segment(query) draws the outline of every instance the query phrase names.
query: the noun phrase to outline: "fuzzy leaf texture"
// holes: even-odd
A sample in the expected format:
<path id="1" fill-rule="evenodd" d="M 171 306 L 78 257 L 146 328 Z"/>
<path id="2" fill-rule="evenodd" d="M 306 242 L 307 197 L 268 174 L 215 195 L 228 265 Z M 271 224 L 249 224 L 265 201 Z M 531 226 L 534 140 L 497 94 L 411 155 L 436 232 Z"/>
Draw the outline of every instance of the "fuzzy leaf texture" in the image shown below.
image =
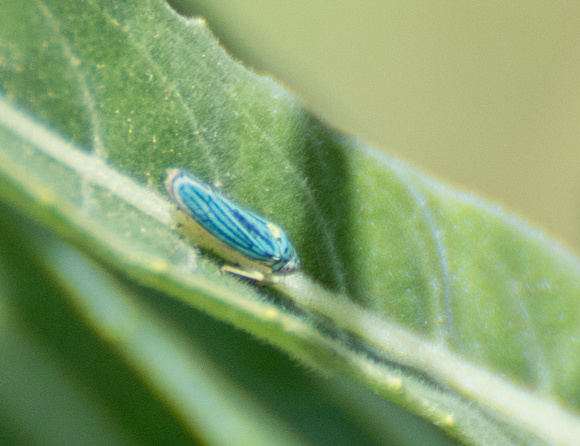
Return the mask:
<path id="1" fill-rule="evenodd" d="M 161 0 L 113 2 L 45 0 L 20 2 L 0 1 L 0 198 L 21 213 L 3 210 L 0 298 L 2 357 L 0 384 L 2 435 L 47 444 L 73 443 L 82 434 L 90 444 L 167 444 L 199 441 L 205 444 L 325 444 L 318 437 L 267 404 L 248 397 L 247 390 L 207 358 L 179 314 L 200 311 L 269 343 L 327 376 L 328 395 L 341 391 L 340 414 L 353 423 L 370 444 L 386 442 L 382 415 L 372 408 L 389 400 L 435 424 L 465 444 L 577 444 L 580 440 L 580 263 L 571 254 L 495 206 L 431 180 L 428 176 L 327 127 L 270 77 L 255 74 L 225 53 L 202 19 L 181 17 Z M 285 227 L 302 261 L 303 271 L 268 289 L 219 272 L 220 260 L 199 251 L 176 233 L 171 216 L 172 205 L 162 183 L 165 169 L 179 167 L 217 186 L 239 202 Z M 106 266 L 106 270 L 51 235 L 54 231 Z M 65 421 L 76 413 L 89 428 L 75 432 Z M 42 395 L 48 407 L 55 397 L 61 410 L 45 410 L 29 395 Z M 158 303 L 169 300 L 172 312 Z"/>

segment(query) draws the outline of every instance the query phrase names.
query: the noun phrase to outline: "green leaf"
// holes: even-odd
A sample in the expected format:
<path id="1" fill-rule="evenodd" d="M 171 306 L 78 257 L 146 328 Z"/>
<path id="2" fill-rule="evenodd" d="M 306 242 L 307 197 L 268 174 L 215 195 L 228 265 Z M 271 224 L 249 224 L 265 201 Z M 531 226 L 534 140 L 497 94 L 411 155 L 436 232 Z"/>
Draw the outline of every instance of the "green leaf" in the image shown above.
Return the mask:
<path id="1" fill-rule="evenodd" d="M 35 364 L 33 377 L 25 387 L 43 396 L 42 403 L 22 410 L 27 416 L 26 423 L 30 431 L 40 430 L 38 418 L 51 418 L 50 402 L 54 400 L 68 402 L 67 398 L 43 395 L 43 391 L 57 387 L 60 393 L 79 393 L 89 401 L 86 406 L 52 412 L 51 424 L 43 428 L 68 437 L 59 439 L 58 444 L 73 444 L 92 433 L 82 444 L 125 444 L 127 439 L 100 438 L 99 432 L 108 430 L 108 424 L 115 426 L 110 420 L 101 421 L 103 427 L 85 415 L 98 410 L 102 396 L 89 392 L 78 392 L 71 383 L 71 377 L 55 379 L 46 371 L 51 368 L 41 363 L 42 354 L 36 354 L 30 359 L 25 356 L 37 353 L 32 348 L 24 348 L 25 355 L 16 353 L 16 346 L 29 338 L 42 338 L 54 355 L 77 372 L 93 368 L 83 384 L 94 389 L 122 387 L 124 395 L 106 399 L 118 413 L 116 417 L 134 430 L 133 434 L 140 443 L 160 444 L 186 442 L 189 433 L 211 444 L 304 444 L 291 431 L 251 399 L 214 365 L 201 348 L 156 315 L 149 306 L 128 289 L 115 282 L 111 276 L 74 250 L 50 236 L 39 236 L 38 231 L 29 231 L 29 241 L 41 251 L 46 273 L 42 278 L 35 268 L 34 260 L 18 252 L 17 246 L 3 247 L 19 267 L 5 265 L 5 270 L 26 271 L 27 283 L 20 286 L 25 292 L 7 292 L 5 298 L 14 313 L 20 312 L 30 326 L 18 321 L 18 316 L 5 320 L 5 329 L 15 340 L 5 340 L 4 345 L 16 345 L 11 349 L 1 349 L 6 356 L 3 364 L 11 365 L 0 376 L 11 377 L 12 386 L 19 381 L 17 376 L 26 368 L 18 362 L 24 359 Z M 110 373 L 111 369 L 128 369 L 138 370 L 149 390 L 134 389 L 135 385 L 123 386 L 126 382 L 119 373 Z M 102 349 L 81 326 L 83 322 L 110 345 L 112 352 L 122 357 L 122 362 L 101 351 Z M 58 423 L 70 423 L 77 413 L 86 416 L 74 425 L 81 433 L 63 428 Z M 137 402 L 144 406 L 150 404 L 145 416 L 130 419 Z M 151 403 L 149 392 L 160 397 L 171 410 L 171 415 L 164 413 L 162 405 Z M 4 395 L 24 393 L 27 389 L 11 389 L 6 381 L 0 391 Z M 14 398 L 7 401 L 11 412 L 18 410 L 20 400 Z M 36 280 L 45 282 L 44 293 L 33 287 Z M 63 326 L 58 325 L 64 313 L 69 313 L 68 323 Z M 81 351 L 93 346 L 92 350 L 77 356 L 69 353 Z M 51 315 L 56 313 L 58 324 L 54 324 Z M 53 296 L 47 295 L 46 289 L 55 291 Z M 176 424 L 176 417 L 184 427 L 172 426 Z M 4 227 L 4 233 L 10 233 L 12 229 Z M 44 382 L 59 382 L 60 386 Z M 166 434 L 175 429 L 172 437 Z M 80 318 L 80 324 L 72 322 Z M 139 438 L 146 432 L 147 438 Z"/>
<path id="2" fill-rule="evenodd" d="M 344 376 L 427 419 L 468 444 L 517 444 L 544 441 L 572 445 L 580 436 L 579 341 L 579 263 L 570 254 L 496 207 L 442 185 L 406 165 L 329 129 L 272 79 L 252 73 L 223 51 L 202 20 L 181 18 L 160 0 L 133 2 L 66 2 L 55 0 L 20 4 L 3 0 L 0 29 L 0 197 L 135 281 L 171 295 L 187 307 L 201 310 L 278 347 L 316 370 Z M 163 187 L 163 172 L 170 167 L 181 167 L 216 185 L 243 204 L 280 223 L 287 230 L 301 257 L 304 271 L 269 289 L 219 273 L 219 261 L 199 252 L 174 232 L 171 215 L 172 206 Z M 53 294 L 67 296 L 82 316 L 78 324 L 112 348 L 121 366 L 137 371 L 137 381 L 183 417 L 195 410 L 177 389 L 213 370 L 211 364 L 194 371 L 193 356 L 181 356 L 174 348 L 182 343 L 174 315 L 165 326 L 159 309 L 137 310 L 141 298 L 122 292 L 109 305 L 89 293 L 68 266 L 27 231 L 25 236 L 68 291 L 55 289 Z M 242 431 L 266 416 L 264 437 L 298 443 L 292 430 L 232 390 L 225 401 L 207 385 L 207 411 Z M 182 425 L 173 419 L 175 436 L 188 435 L 218 444 L 229 441 L 208 420 Z M 240 422 L 226 421 L 230 408 L 251 407 Z M 141 388 L 135 394 L 167 417 L 172 417 Z M 35 327 L 41 322 L 28 307 L 21 315 Z M 111 315 L 95 305 L 119 306 Z M 2 323 L 9 332 L 20 330 L 18 324 Z M 357 415 L 371 404 L 365 395 Z M 354 392 L 344 407 L 358 402 Z M 111 331 L 126 339 L 110 340 Z M 104 287 L 100 295 L 115 294 Z M 174 377 L 168 371 L 180 365 Z"/>

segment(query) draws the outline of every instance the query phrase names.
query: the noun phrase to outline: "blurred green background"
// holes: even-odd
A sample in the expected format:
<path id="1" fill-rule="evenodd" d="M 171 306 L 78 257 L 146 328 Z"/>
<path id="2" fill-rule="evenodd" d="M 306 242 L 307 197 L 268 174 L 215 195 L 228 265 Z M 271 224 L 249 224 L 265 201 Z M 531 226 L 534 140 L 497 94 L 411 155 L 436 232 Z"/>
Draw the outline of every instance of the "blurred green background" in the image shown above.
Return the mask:
<path id="1" fill-rule="evenodd" d="M 580 158 L 580 3 L 575 1 L 546 2 L 530 1 L 451 2 L 280 0 L 221 0 L 171 0 L 177 10 L 203 16 L 229 52 L 260 72 L 272 73 L 327 122 L 385 152 L 397 156 L 451 184 L 498 202 L 580 254 Z"/>

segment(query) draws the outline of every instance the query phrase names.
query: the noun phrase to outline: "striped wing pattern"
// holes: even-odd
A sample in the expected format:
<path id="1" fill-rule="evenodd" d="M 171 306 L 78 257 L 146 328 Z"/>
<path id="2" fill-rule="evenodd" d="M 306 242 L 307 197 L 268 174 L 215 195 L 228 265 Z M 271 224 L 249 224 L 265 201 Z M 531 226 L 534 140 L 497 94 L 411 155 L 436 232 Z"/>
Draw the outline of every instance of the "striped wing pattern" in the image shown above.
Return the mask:
<path id="1" fill-rule="evenodd" d="M 240 252 L 250 259 L 261 263 L 271 268 L 273 272 L 277 272 L 292 260 L 296 261 L 296 253 L 285 232 L 280 228 L 256 214 L 246 209 L 196 178 L 182 171 L 173 176 L 170 186 L 170 192 L 186 213 L 208 232 L 217 239 Z"/>

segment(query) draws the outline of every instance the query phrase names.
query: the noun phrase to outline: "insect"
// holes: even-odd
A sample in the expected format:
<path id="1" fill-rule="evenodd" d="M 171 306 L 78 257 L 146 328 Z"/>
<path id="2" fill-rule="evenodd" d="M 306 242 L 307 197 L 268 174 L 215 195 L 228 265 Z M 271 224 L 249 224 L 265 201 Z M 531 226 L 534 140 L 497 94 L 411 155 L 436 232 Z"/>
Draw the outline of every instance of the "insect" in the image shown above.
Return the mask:
<path id="1" fill-rule="evenodd" d="M 177 224 L 182 232 L 191 238 L 200 246 L 221 256 L 233 265 L 223 265 L 220 270 L 265 283 L 276 283 L 281 276 L 290 274 L 298 269 L 300 264 L 297 254 L 287 235 L 279 226 L 248 210 L 197 178 L 179 169 L 168 169 L 165 185 L 170 195 L 178 203 Z"/>

